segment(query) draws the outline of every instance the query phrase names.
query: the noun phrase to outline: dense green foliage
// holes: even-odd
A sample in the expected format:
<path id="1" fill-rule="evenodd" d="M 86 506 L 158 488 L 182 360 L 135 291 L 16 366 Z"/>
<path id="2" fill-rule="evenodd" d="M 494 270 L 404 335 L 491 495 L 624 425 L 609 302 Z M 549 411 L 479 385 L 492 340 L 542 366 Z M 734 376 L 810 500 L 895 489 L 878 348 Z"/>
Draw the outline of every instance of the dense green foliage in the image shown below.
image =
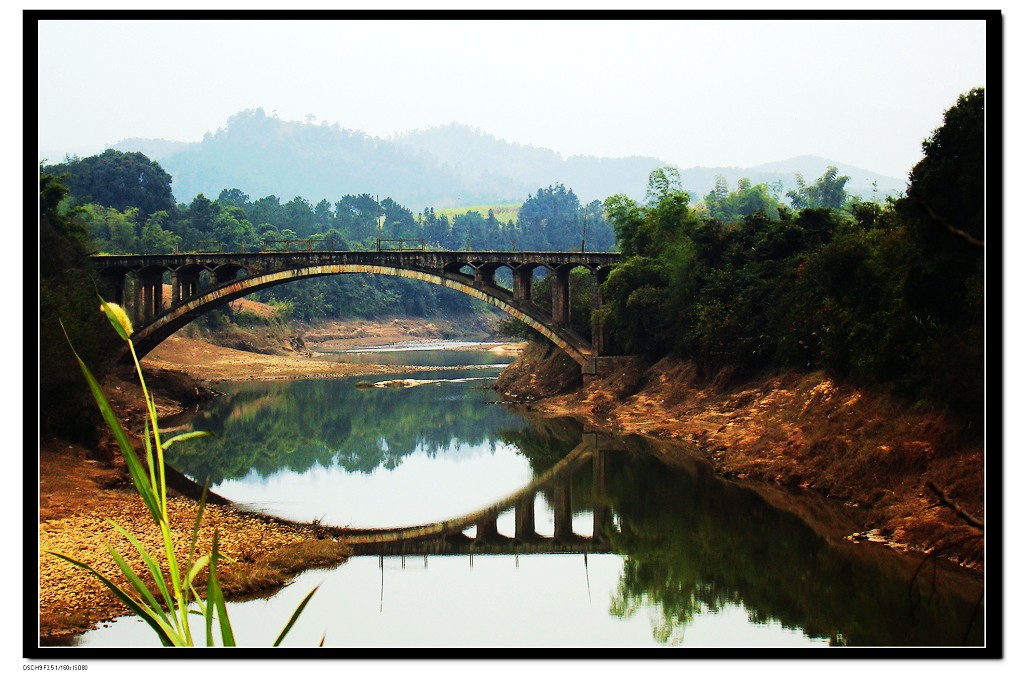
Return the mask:
<path id="1" fill-rule="evenodd" d="M 832 168 L 814 183 L 799 190 L 794 200 L 807 206 L 801 210 L 756 211 L 733 223 L 696 213 L 672 168 L 652 172 L 646 204 L 639 204 L 622 195 L 609 198 L 605 205 L 626 259 L 609 277 L 603 288 L 606 303 L 600 311 L 624 351 L 694 358 L 708 375 L 728 366 L 747 373 L 775 367 L 823 368 L 839 376 L 872 383 L 889 384 L 907 396 L 949 406 L 978 421 L 982 418 L 984 249 L 944 227 L 943 220 L 980 238 L 982 234 L 983 91 L 966 94 L 946 115 L 946 124 L 924 143 L 925 158 L 913 169 L 909 198 L 879 203 L 848 203 L 843 178 Z M 725 191 L 711 200 L 716 205 L 728 204 Z M 938 221 L 919 207 L 933 205 Z"/>
<path id="2" fill-rule="evenodd" d="M 127 153 L 109 149 L 98 155 L 82 158 L 69 158 L 63 163 L 47 167 L 45 171 L 56 176 L 62 176 L 69 190 L 83 203 L 93 203 L 123 211 L 130 208 L 136 208 L 143 219 L 158 211 L 174 209 L 175 204 L 171 189 L 171 176 L 157 164 L 139 152 Z"/>
<path id="3" fill-rule="evenodd" d="M 39 270 L 39 358 L 41 362 L 39 373 L 39 398 L 46 406 L 40 409 L 40 432 L 57 434 L 72 440 L 90 440 L 95 434 L 95 407 L 86 397 L 85 384 L 70 350 L 61 324 L 74 339 L 79 353 L 101 374 L 109 364 L 111 345 L 109 327 L 99 311 L 100 300 L 93 283 L 93 269 L 88 257 L 88 234 L 78 214 L 66 210 L 67 188 L 51 175 L 43 174 L 40 180 L 40 212 L 39 241 L 40 251 L 46 253 Z"/>
<path id="4" fill-rule="evenodd" d="M 761 210 L 772 218 L 777 220 L 779 213 L 778 187 L 770 187 L 764 183 L 753 185 L 748 178 L 740 178 L 736 191 L 729 192 L 728 183 L 724 176 L 718 175 L 713 191 L 705 196 L 704 202 L 710 216 L 724 223 L 734 223 Z"/>
<path id="5" fill-rule="evenodd" d="M 961 96 L 957 104 L 944 113 L 944 124 L 922 144 L 925 156 L 912 170 L 907 196 L 936 214 L 938 218 L 978 239 L 984 239 L 984 173 L 979 170 L 983 167 L 985 146 L 984 105 L 984 89 L 975 89 Z"/>

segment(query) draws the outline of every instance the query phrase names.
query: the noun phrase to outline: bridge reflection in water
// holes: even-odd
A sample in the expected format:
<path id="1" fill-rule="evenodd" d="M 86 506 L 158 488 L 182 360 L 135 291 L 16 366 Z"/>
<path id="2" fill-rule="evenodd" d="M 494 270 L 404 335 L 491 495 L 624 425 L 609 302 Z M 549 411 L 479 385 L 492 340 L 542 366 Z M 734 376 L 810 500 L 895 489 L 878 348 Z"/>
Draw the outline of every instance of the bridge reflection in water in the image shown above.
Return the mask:
<path id="1" fill-rule="evenodd" d="M 625 450 L 621 440 L 585 432 L 581 443 L 548 470 L 536 476 L 530 484 L 490 506 L 456 518 L 422 525 L 389 528 L 345 529 L 340 532 L 357 555 L 418 555 L 611 553 L 610 537 L 614 529 L 611 510 L 607 498 L 608 456 Z M 590 536 L 575 534 L 573 524 L 573 477 L 590 461 L 594 472 L 591 492 L 593 528 Z M 537 495 L 545 491 L 550 498 L 554 515 L 554 528 L 552 537 L 537 533 L 535 507 Z M 510 510 L 514 512 L 514 534 L 502 534 L 498 527 L 498 516 Z M 469 537 L 464 532 L 475 527 L 475 537 Z"/>

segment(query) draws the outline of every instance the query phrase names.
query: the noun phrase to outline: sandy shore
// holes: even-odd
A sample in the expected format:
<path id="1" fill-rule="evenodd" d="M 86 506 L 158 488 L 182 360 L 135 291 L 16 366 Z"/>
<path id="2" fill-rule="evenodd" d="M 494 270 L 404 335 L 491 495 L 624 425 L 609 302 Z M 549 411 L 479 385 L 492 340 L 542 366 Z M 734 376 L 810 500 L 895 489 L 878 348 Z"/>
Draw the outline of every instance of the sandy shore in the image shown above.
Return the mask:
<path id="1" fill-rule="evenodd" d="M 316 344 L 305 354 L 295 353 L 280 355 L 254 353 L 215 345 L 199 339 L 171 337 L 155 349 L 142 360 L 144 368 L 179 371 L 200 382 L 320 378 L 384 375 L 464 368 L 350 363 L 343 363 L 318 357 Z M 325 339 L 324 347 L 337 350 L 379 345 L 389 341 L 377 335 L 370 337 L 343 339 Z M 516 355 L 522 345 L 511 343 L 494 346 L 482 346 L 474 350 L 488 350 L 503 358 Z M 410 341 L 409 337 L 392 336 L 393 341 Z"/>

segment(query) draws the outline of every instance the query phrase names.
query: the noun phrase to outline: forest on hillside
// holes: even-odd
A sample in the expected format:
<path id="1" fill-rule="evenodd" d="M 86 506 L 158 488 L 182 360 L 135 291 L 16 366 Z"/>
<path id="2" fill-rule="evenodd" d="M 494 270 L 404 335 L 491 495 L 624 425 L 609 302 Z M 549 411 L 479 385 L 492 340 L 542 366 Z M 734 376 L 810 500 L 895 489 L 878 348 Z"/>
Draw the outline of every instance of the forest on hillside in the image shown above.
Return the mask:
<path id="1" fill-rule="evenodd" d="M 623 195 L 610 197 L 604 205 L 626 260 L 613 270 L 602 289 L 606 303 L 598 312 L 624 352 L 659 356 L 671 354 L 694 360 L 707 377 L 726 369 L 738 376 L 776 368 L 823 369 L 838 377 L 864 383 L 888 385 L 907 398 L 947 406 L 979 423 L 983 422 L 985 337 L 985 164 L 984 90 L 966 92 L 944 115 L 944 124 L 923 142 L 924 158 L 912 169 L 906 196 L 881 203 L 855 202 L 836 209 L 843 199 L 842 179 L 830 171 L 812 184 L 803 184 L 791 198 L 796 208 L 761 209 L 736 221 L 704 216 L 690 205 L 676 172 L 670 168 L 652 172 L 646 200 L 640 204 Z M 708 195 L 708 205 L 730 204 L 731 196 L 722 190 L 723 199 Z"/>
<path id="2" fill-rule="evenodd" d="M 421 240 L 427 248 L 497 250 L 576 250 L 601 251 L 620 250 L 625 257 L 601 288 L 605 302 L 597 316 L 622 352 L 653 357 L 672 355 L 694 360 L 709 377 L 725 369 L 741 374 L 782 367 L 828 370 L 837 376 L 891 387 L 903 395 L 953 408 L 975 421 L 982 421 L 984 349 L 984 90 L 967 92 L 945 113 L 944 124 L 923 142 L 924 158 L 912 169 L 906 195 L 866 201 L 846 190 L 850 179 L 833 166 L 813 181 L 797 175 L 791 189 L 741 177 L 733 187 L 723 175 L 703 197 L 685 192 L 679 170 L 665 166 L 650 173 L 646 197 L 639 201 L 622 193 L 583 205 L 571 188 L 556 183 L 529 194 L 513 220 L 499 221 L 492 211 L 446 215 L 429 208 L 416 213 L 392 199 L 360 194 L 312 203 L 298 196 L 284 203 L 273 194 L 254 199 L 237 188 L 223 188 L 214 200 L 200 194 L 187 204 L 174 202 L 170 175 L 144 154 L 108 150 L 99 155 L 41 167 L 41 247 L 64 263 L 41 276 L 43 343 L 54 349 L 63 341 L 55 319 L 81 323 L 87 354 L 92 290 L 82 290 L 70 280 L 88 280 L 88 252 L 131 253 L 284 248 L 303 240 L 336 249 L 373 249 L 379 236 Z M 260 297 L 302 320 L 389 314 L 429 315 L 480 311 L 467 296 L 407 280 L 353 275 L 299 281 L 260 292 Z M 591 335 L 588 274 L 576 271 L 573 319 L 583 336 Z M 544 280 L 539 281 L 535 297 L 543 301 Z"/>

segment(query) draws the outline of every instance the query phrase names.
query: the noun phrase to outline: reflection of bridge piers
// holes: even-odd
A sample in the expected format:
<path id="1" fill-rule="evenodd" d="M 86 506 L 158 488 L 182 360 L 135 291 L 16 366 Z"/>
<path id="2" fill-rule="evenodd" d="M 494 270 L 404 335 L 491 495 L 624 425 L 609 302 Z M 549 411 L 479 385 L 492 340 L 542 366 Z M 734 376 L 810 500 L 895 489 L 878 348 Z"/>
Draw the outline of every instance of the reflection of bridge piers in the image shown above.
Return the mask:
<path id="1" fill-rule="evenodd" d="M 585 434 L 582 442 L 570 453 L 524 488 L 489 507 L 456 519 L 412 527 L 384 529 L 348 529 L 341 532 L 357 555 L 370 554 L 392 555 L 413 554 L 585 553 L 610 551 L 610 536 L 614 530 L 611 510 L 608 505 L 606 492 L 610 452 L 594 434 Z M 581 470 L 588 461 L 592 466 L 592 502 L 593 530 L 591 536 L 577 534 L 573 528 L 573 474 Z M 552 537 L 537 532 L 535 507 L 538 495 L 543 491 L 553 512 L 554 528 Z M 512 536 L 499 532 L 498 518 L 509 510 L 513 512 L 514 532 Z M 464 532 L 475 527 L 476 535 L 470 538 Z"/>

